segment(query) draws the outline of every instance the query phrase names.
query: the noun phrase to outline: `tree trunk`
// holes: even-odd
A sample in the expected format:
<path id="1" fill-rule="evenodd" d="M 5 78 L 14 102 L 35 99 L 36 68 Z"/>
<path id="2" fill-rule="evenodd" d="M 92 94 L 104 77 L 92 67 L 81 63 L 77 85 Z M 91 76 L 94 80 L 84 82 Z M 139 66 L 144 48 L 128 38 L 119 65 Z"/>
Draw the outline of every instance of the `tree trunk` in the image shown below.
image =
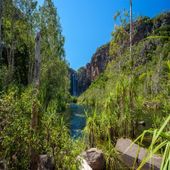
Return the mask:
<path id="1" fill-rule="evenodd" d="M 3 0 L 0 0 L 0 67 L 2 63 L 2 53 L 3 47 L 2 44 L 3 46 L 2 39 L 2 21 L 3 7 Z"/>
<path id="2" fill-rule="evenodd" d="M 133 68 L 133 64 L 132 51 L 132 21 L 133 23 L 132 18 L 132 0 L 130 0 L 130 59 L 131 65 Z"/>
<path id="3" fill-rule="evenodd" d="M 15 58 L 15 54 L 16 42 L 15 38 L 16 39 L 14 31 L 14 27 L 16 23 L 16 17 L 15 19 L 16 9 L 14 9 L 12 10 L 11 19 L 11 24 L 10 28 L 11 38 L 9 43 L 7 47 L 8 49 L 9 47 L 9 52 L 7 53 L 8 67 L 8 71 L 9 71 L 7 80 L 7 84 L 10 84 L 13 80 L 14 76 L 14 72 L 15 66 L 14 68 Z"/>
<path id="4" fill-rule="evenodd" d="M 30 43 L 29 44 L 29 61 L 28 76 L 28 84 L 31 84 L 33 80 L 33 69 L 34 65 L 32 53 L 31 42 L 29 34 L 27 38 L 27 39 Z M 31 19 L 29 19 L 31 25 L 30 26 L 30 30 L 28 31 L 31 36 L 33 30 L 33 26 L 32 21 L 33 23 L 31 16 L 32 18 L 31 13 L 32 12 L 27 11 L 27 14 L 28 12 Z"/>
<path id="5" fill-rule="evenodd" d="M 34 76 L 34 84 L 37 89 L 39 87 L 40 73 L 40 65 L 41 61 L 40 52 L 40 41 L 41 35 L 40 37 L 40 32 L 38 32 L 36 36 L 35 42 L 36 40 L 35 49 L 35 61 Z"/>
<path id="6" fill-rule="evenodd" d="M 34 74 L 34 89 L 35 101 L 33 103 L 32 110 L 31 127 L 32 131 L 33 129 L 33 133 L 37 133 L 38 123 L 38 114 L 39 110 L 37 102 L 37 99 L 39 90 L 40 74 L 40 64 L 41 60 L 40 53 L 40 38 L 41 40 L 40 32 L 38 32 L 35 39 L 35 57 Z M 33 170 L 37 170 L 38 166 L 39 156 L 36 150 L 36 149 L 31 146 L 30 149 L 30 169 Z"/>

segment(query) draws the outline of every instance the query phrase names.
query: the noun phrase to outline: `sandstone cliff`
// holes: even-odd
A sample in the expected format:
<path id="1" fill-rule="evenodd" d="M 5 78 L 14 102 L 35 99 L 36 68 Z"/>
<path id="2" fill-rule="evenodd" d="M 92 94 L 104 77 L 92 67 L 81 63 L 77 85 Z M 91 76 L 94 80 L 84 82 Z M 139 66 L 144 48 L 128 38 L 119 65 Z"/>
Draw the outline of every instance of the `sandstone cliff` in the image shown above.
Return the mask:
<path id="1" fill-rule="evenodd" d="M 81 67 L 77 72 L 78 84 L 78 94 L 80 94 L 86 90 L 88 88 L 92 81 L 94 81 L 98 76 L 101 73 L 105 70 L 107 64 L 111 59 L 111 57 L 109 55 L 109 43 L 97 49 L 96 53 L 93 55 L 91 61 L 85 67 Z"/>
<path id="2" fill-rule="evenodd" d="M 110 61 L 119 56 L 110 56 L 109 53 L 110 43 L 108 43 L 97 49 L 90 62 L 84 67 L 81 67 L 76 73 L 73 69 L 71 73 L 75 72 L 74 73 L 71 80 L 76 79 L 76 95 L 79 95 L 85 91 L 90 85 L 99 75 L 101 73 L 104 71 L 109 61 Z M 134 27 L 133 34 L 133 40 L 132 38 L 133 45 L 138 43 L 139 42 L 143 39 L 149 36 L 162 36 L 169 37 L 170 35 L 170 12 L 168 12 L 160 15 L 152 19 L 148 17 L 142 17 L 136 20 L 133 24 L 133 29 Z M 123 51 L 122 45 L 126 49 L 129 45 L 129 40 L 124 38 L 123 42 L 118 42 Z M 129 25 L 127 25 L 125 29 L 125 30 L 128 34 L 129 31 Z M 151 47 L 147 46 L 144 46 L 144 52 L 147 52 L 147 49 Z M 73 92 L 73 84 L 72 82 L 71 91 Z M 143 57 L 142 61 L 145 60 Z"/>
<path id="3" fill-rule="evenodd" d="M 77 73 L 72 69 L 70 69 L 71 83 L 71 90 L 70 90 L 72 95 L 78 95 L 85 91 L 90 85 L 92 82 L 93 81 L 97 78 L 99 74 L 105 70 L 107 64 L 111 59 L 111 57 L 109 55 L 109 42 L 108 44 L 101 46 L 103 47 L 98 48 L 95 54 L 93 55 L 91 60 L 89 64 L 88 62 L 85 67 L 80 67 L 82 68 L 78 69 Z M 76 92 L 75 93 L 75 88 L 76 88 Z M 73 87 L 76 85 L 77 87 Z"/>

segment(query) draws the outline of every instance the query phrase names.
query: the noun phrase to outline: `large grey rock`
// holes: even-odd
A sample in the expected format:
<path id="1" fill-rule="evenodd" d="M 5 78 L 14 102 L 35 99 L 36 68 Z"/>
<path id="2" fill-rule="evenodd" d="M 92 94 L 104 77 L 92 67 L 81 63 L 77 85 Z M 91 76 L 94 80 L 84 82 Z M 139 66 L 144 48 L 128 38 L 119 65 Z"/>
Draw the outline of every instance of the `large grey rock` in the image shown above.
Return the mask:
<path id="1" fill-rule="evenodd" d="M 143 148 L 136 144 L 131 145 L 132 143 L 133 142 L 129 139 L 126 139 L 122 138 L 117 140 L 116 148 L 121 154 L 122 159 L 126 165 L 130 167 L 131 169 L 133 166 L 135 161 L 136 161 L 135 166 L 136 169 L 140 164 L 142 160 L 146 157 L 148 153 L 146 149 Z M 162 159 L 161 157 L 157 155 L 153 155 L 151 159 L 143 166 L 142 170 L 146 170 L 150 169 L 155 170 L 159 170 L 161 166 Z"/>
<path id="2" fill-rule="evenodd" d="M 6 161 L 2 160 L 0 160 L 0 170 L 7 170 L 7 168 Z"/>
<path id="3" fill-rule="evenodd" d="M 46 155 L 40 155 L 39 157 L 39 161 L 38 170 L 54 170 L 55 169 L 53 160 L 52 159 L 52 158 Z"/>
<path id="4" fill-rule="evenodd" d="M 89 166 L 94 170 L 103 170 L 105 167 L 105 160 L 104 155 L 102 151 L 97 149 L 98 148 L 92 148 L 86 151 L 87 152 L 82 153 L 82 157 L 86 160 Z"/>

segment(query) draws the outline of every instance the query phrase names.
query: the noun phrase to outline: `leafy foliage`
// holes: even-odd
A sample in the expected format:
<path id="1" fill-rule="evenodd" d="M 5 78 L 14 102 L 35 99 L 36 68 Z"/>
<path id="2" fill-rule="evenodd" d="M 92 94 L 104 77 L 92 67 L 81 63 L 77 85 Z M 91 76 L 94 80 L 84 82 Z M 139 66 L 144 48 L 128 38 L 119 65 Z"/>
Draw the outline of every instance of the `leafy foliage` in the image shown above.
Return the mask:
<path id="1" fill-rule="evenodd" d="M 56 169 L 76 169 L 77 163 L 75 159 L 78 153 L 78 149 L 74 152 L 75 145 L 69 135 L 69 131 L 62 113 L 64 112 L 67 103 L 69 99 L 69 89 L 68 66 L 64 56 L 64 40 L 57 11 L 51 0 L 45 0 L 41 8 L 38 10 L 37 5 L 37 1 L 32 0 L 16 1 L 6 0 L 3 4 L 3 24 L 2 37 L 4 44 L 2 51 L 2 57 L 0 65 L 0 131 L 0 159 L 6 160 L 6 164 L 9 169 L 29 169 L 30 165 L 30 148 L 32 147 L 39 155 L 45 153 L 54 157 Z M 39 89 L 35 89 L 32 84 L 34 71 L 34 58 L 35 54 L 34 43 L 34 36 L 37 30 L 41 30 L 41 59 L 42 57 L 41 66 L 40 85 Z M 30 125 L 33 106 L 36 102 L 36 110 L 38 113 L 38 125 L 37 132 L 33 131 Z M 39 94 L 38 92 L 34 90 L 39 90 Z"/>
<path id="2" fill-rule="evenodd" d="M 144 131 L 144 135 L 140 136 L 144 141 L 146 148 L 151 142 L 151 149 L 155 154 L 161 147 L 161 151 L 165 153 L 165 160 L 164 165 L 168 166 L 168 160 L 167 151 L 170 149 L 166 139 L 161 136 L 165 134 L 169 137 L 169 129 L 167 128 L 165 132 L 158 135 L 157 138 L 147 141 L 147 137 L 144 137 L 145 132 L 151 132 L 150 130 L 143 131 L 152 128 L 157 129 L 165 118 L 169 115 L 169 109 L 170 107 L 169 102 L 170 98 L 169 94 L 169 67 L 170 53 L 169 30 L 169 26 L 165 25 L 158 28 L 156 25 L 158 18 L 151 20 L 147 18 L 142 18 L 142 24 L 154 25 L 156 27 L 155 31 L 151 32 L 141 40 L 133 44 L 132 51 L 133 65 L 129 59 L 129 49 L 126 43 L 127 39 L 122 34 L 126 29 L 126 27 L 121 27 L 113 34 L 113 38 L 110 44 L 110 55 L 114 56 L 114 58 L 108 65 L 106 69 L 91 85 L 88 90 L 83 93 L 78 99 L 79 103 L 89 107 L 93 110 L 92 114 L 88 113 L 87 121 L 87 125 L 85 129 L 85 136 L 89 146 L 94 147 L 99 146 L 106 149 L 106 146 L 112 145 L 113 148 L 118 137 L 128 137 L 134 139 Z M 145 122 L 145 127 L 142 127 L 139 123 L 143 121 Z M 158 131 L 153 130 L 152 131 L 156 136 Z M 139 18 L 136 22 L 141 22 Z M 159 142 L 161 137 L 162 144 Z M 110 158 L 108 154 L 106 158 Z"/>
<path id="3" fill-rule="evenodd" d="M 87 113 L 87 124 L 84 130 L 84 138 L 76 141 L 72 140 L 69 133 L 69 125 L 66 124 L 66 117 L 64 112 L 70 99 L 71 100 L 77 102 L 77 98 L 70 98 L 69 91 L 68 64 L 65 59 L 64 44 L 64 39 L 57 10 L 54 6 L 52 0 L 44 0 L 44 4 L 38 9 L 36 0 L 4 0 L 1 19 L 3 28 L 1 36 L 2 46 L 0 46 L 2 53 L 2 58 L 0 58 L 0 160 L 5 160 L 8 169 L 30 169 L 30 148 L 34 150 L 38 155 L 42 154 L 46 154 L 53 157 L 55 169 L 78 169 L 79 164 L 76 158 L 85 148 L 92 147 L 100 147 L 105 153 L 107 165 L 107 169 L 126 168 L 122 163 L 114 147 L 117 138 L 122 137 L 128 137 L 135 138 L 140 132 L 144 130 L 139 128 L 138 123 L 141 119 L 146 121 L 147 127 L 158 128 L 163 119 L 170 113 L 170 57 L 169 26 L 162 22 L 162 18 L 167 18 L 169 14 L 163 14 L 153 20 L 146 17 L 137 19 L 136 23 L 141 24 L 141 28 L 134 30 L 137 35 L 144 26 L 148 25 L 154 29 L 152 31 L 144 32 L 143 38 L 138 40 L 133 46 L 133 65 L 129 60 L 128 37 L 129 26 L 126 22 L 128 14 L 123 19 L 118 12 L 115 18 L 119 16 L 123 26 L 116 27 L 110 45 L 110 54 L 115 59 L 109 63 L 105 71 L 90 87 L 87 91 L 78 98 L 79 102 L 90 108 L 90 113 Z M 143 135 L 139 137 L 143 139 L 146 132 L 153 133 L 153 137 L 149 150 L 152 154 L 159 150 L 164 151 L 164 160 L 162 164 L 162 169 L 168 166 L 169 159 L 168 155 L 169 151 L 169 129 L 164 127 L 168 124 L 169 116 L 161 129 L 144 131 Z M 41 66 L 40 85 L 38 89 L 33 86 L 33 80 L 35 60 L 34 59 L 35 54 L 34 49 L 35 42 L 34 37 L 39 29 L 41 33 Z M 35 109 L 38 114 L 38 124 L 36 130 L 30 127 L 32 111 Z"/>

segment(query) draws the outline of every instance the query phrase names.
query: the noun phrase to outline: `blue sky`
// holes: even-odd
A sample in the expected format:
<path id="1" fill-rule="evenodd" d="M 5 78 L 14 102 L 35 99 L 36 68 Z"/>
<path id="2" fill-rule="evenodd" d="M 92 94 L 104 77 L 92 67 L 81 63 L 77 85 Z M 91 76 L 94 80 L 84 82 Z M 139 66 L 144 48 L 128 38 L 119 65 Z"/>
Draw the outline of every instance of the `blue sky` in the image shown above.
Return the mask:
<path id="1" fill-rule="evenodd" d="M 65 37 L 65 44 L 66 58 L 72 68 L 77 69 L 82 66 L 85 66 L 90 60 L 92 56 L 95 52 L 97 48 L 106 43 L 111 39 L 111 33 L 113 29 L 115 23 L 113 17 L 118 10 L 129 9 L 129 0 L 53 0 L 54 3 L 58 10 L 59 15 L 61 20 L 62 30 L 63 28 L 63 34 Z M 140 15 L 153 17 L 159 13 L 165 11 L 170 10 L 170 0 L 133 0 L 133 13 L 135 17 Z M 44 0 L 38 0 L 41 5 Z"/>

